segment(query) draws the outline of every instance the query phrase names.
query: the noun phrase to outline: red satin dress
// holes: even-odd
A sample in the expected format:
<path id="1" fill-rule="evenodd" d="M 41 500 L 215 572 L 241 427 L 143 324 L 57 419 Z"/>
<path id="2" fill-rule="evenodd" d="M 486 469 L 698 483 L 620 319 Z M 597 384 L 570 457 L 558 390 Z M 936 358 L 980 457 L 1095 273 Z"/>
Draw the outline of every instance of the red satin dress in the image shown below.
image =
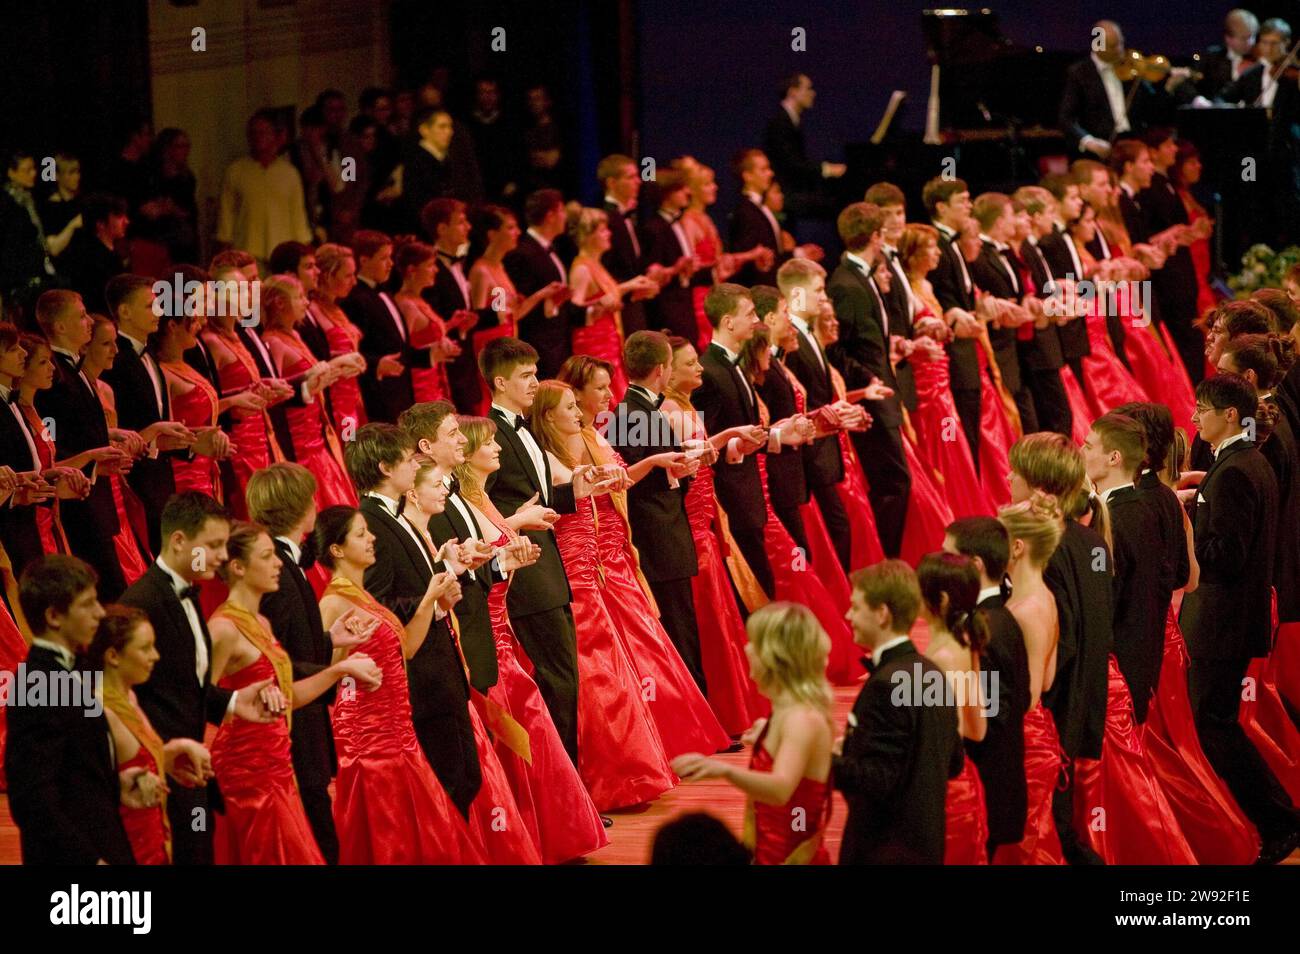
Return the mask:
<path id="1" fill-rule="evenodd" d="M 216 813 L 214 857 L 217 864 L 296 865 L 325 863 L 309 826 L 297 788 L 290 752 L 289 725 L 284 718 L 271 723 L 255 723 L 236 718 L 222 724 L 210 745 L 211 759 L 225 806 L 224 813 Z M 276 679 L 276 670 L 266 655 L 260 655 L 257 660 L 236 672 L 223 675 L 218 685 L 233 692 L 265 679 Z"/>
<path id="2" fill-rule="evenodd" d="M 1125 317 L 1125 333 L 1124 350 L 1134 377 L 1146 393 L 1170 409 L 1174 425 L 1192 434 L 1191 418 L 1195 408 L 1194 392 L 1178 351 L 1174 347 L 1163 325 L 1159 328 L 1144 315 L 1136 314 L 1128 295 L 1130 286 L 1122 285 L 1117 290 L 1116 303 Z"/>
<path id="3" fill-rule="evenodd" d="M 1187 688 L 1188 656 L 1172 605 L 1167 615 L 1163 658 L 1156 690 L 1143 731 L 1143 743 L 1154 772 L 1199 864 L 1243 865 L 1251 863 L 1258 854 L 1260 840 L 1223 781 L 1215 773 L 1203 752 L 1193 719 Z"/>
<path id="4" fill-rule="evenodd" d="M 832 809 L 832 790 L 830 778 L 821 782 L 805 777 L 799 782 L 789 800 L 779 807 L 750 800 L 747 806 L 746 839 L 753 853 L 753 864 L 764 865 L 803 864 L 830 865 L 830 858 L 823 839 Z M 749 767 L 754 772 L 771 772 L 774 762 L 773 757 L 763 745 L 768 730 L 766 725 L 753 746 Z"/>
<path id="5" fill-rule="evenodd" d="M 1109 658 L 1107 707 L 1101 760 L 1075 759 L 1075 827 L 1081 841 L 1087 844 L 1109 864 L 1197 864 L 1196 857 L 1181 828 L 1143 747 L 1141 729 L 1134 723 L 1131 698 L 1113 653 Z"/>
<path id="6" fill-rule="evenodd" d="M 490 864 L 507 865 L 541 865 L 542 859 L 536 833 L 525 820 L 516 802 L 509 779 L 493 747 L 493 741 L 476 706 L 471 702 L 468 709 L 481 770 L 481 786 L 469 809 L 469 826 Z"/>
<path id="7" fill-rule="evenodd" d="M 1007 407 L 1015 408 L 1014 401 L 1001 384 L 994 382 L 991 369 L 995 364 L 979 341 L 975 347 L 980 370 L 981 396 L 979 456 L 981 484 L 993 506 L 998 507 L 1010 503 L 1009 477 L 1009 448 L 1021 437 L 1021 425 L 1017 415 L 1014 421 Z"/>
<path id="8" fill-rule="evenodd" d="M 851 552 L 850 567 L 853 572 L 885 559 L 884 552 L 879 540 L 877 527 L 869 499 L 866 479 L 847 432 L 841 432 L 839 439 L 845 477 L 836 487 L 849 519 L 851 538 Z"/>
<path id="9" fill-rule="evenodd" d="M 145 808 L 134 808 L 120 804 L 119 812 L 136 864 L 141 865 L 169 865 L 170 861 L 166 846 L 165 812 L 160 804 Z M 135 768 L 141 768 L 165 781 L 165 777 L 148 749 L 142 743 L 133 757 L 118 766 L 119 772 Z"/>
<path id="10" fill-rule="evenodd" d="M 302 407 L 286 407 L 288 427 L 292 439 L 294 459 L 313 473 L 317 483 L 315 498 L 318 509 L 340 504 L 357 507 L 357 496 L 343 467 L 337 438 L 323 408 L 323 395 Z M 286 355 L 281 360 L 280 374 L 287 379 L 304 372 L 316 362 L 297 336 L 274 330 L 265 335 L 268 339 L 276 338 L 286 345 Z"/>
<path id="11" fill-rule="evenodd" d="M 132 584 L 147 571 L 147 564 L 144 554 L 149 553 L 147 525 L 143 504 L 118 473 L 100 476 L 110 482 L 120 529 L 114 539 L 115 551 L 128 586 Z M 117 418 L 114 395 L 111 387 L 101 380 L 96 380 L 95 385 L 109 428 L 117 427 Z"/>
<path id="12" fill-rule="evenodd" d="M 571 333 L 572 354 L 593 356 L 609 362 L 614 368 L 611 378 L 612 408 L 620 403 L 627 387 L 628 381 L 622 360 L 623 338 L 620 305 L 614 309 L 603 308 L 593 311 L 589 324 L 574 327 Z M 588 286 L 588 296 L 594 298 L 611 293 L 622 299 L 616 283 L 600 263 L 580 254 L 571 265 L 571 272 L 581 265 L 585 266 L 599 292 Z"/>
<path id="13" fill-rule="evenodd" d="M 429 305 L 417 296 L 399 295 L 397 303 L 408 328 L 409 343 L 413 349 L 424 350 L 446 337 L 445 325 Z M 416 402 L 427 402 L 450 399 L 450 389 L 444 362 L 431 361 L 431 368 L 410 368 L 410 374 Z M 410 331 L 411 322 L 407 320 L 406 311 L 410 307 L 419 312 L 425 323 L 418 331 Z"/>
<path id="14" fill-rule="evenodd" d="M 1217 297 L 1209 287 L 1208 278 L 1213 269 L 1210 239 L 1204 238 L 1195 241 L 1188 247 L 1196 274 L 1198 290 L 1197 303 L 1197 313 L 1201 314 L 1217 305 Z M 1189 225 L 1194 225 L 1200 220 L 1208 217 L 1207 212 L 1189 192 L 1180 188 L 1178 194 L 1187 212 Z"/>
<path id="15" fill-rule="evenodd" d="M 1086 379 L 1087 395 L 1091 409 L 1090 421 L 1125 403 L 1134 402 L 1146 402 L 1150 400 L 1145 391 L 1116 356 L 1107 326 L 1105 313 L 1100 304 L 1104 296 L 1097 295 L 1090 304 L 1086 320 L 1091 353 L 1080 358 Z"/>
<path id="16" fill-rule="evenodd" d="M 917 436 L 919 456 L 942 483 L 941 488 L 955 517 L 991 516 L 996 508 L 976 472 L 970 448 L 951 393 L 948 354 L 932 360 L 919 350 L 911 358 L 916 387 L 918 407 L 910 417 Z M 918 318 L 931 317 L 927 307 L 918 312 Z"/>
<path id="17" fill-rule="evenodd" d="M 499 677 L 485 698 L 476 695 L 486 723 L 493 733 L 496 753 L 523 818 L 538 843 L 543 863 L 557 864 L 586 855 L 609 843 L 597 809 L 567 753 L 536 685 L 519 661 L 520 652 L 505 607 L 508 585 L 496 585 L 489 594 L 489 608 L 497 656 Z M 500 547 L 507 541 L 504 536 L 493 544 Z"/>
<path id="18" fill-rule="evenodd" d="M 1252 659 L 1247 671 L 1250 692 L 1243 685 L 1243 696 L 1238 718 L 1244 731 L 1288 793 L 1294 803 L 1300 803 L 1300 731 L 1290 716 L 1274 679 L 1270 657 Z M 1273 630 L 1277 630 L 1276 592 L 1273 596 L 1272 616 Z"/>
<path id="19" fill-rule="evenodd" d="M 1027 814 L 1024 836 L 1019 843 L 998 845 L 992 862 L 997 865 L 1061 865 L 1065 863 L 1052 812 L 1052 800 L 1065 759 L 1051 712 L 1040 701 L 1027 712 L 1023 721 L 1027 791 Z"/>
<path id="20" fill-rule="evenodd" d="M 59 500 L 56 496 L 49 501 L 36 505 L 35 513 L 43 550 L 47 554 L 67 554 L 71 552 L 61 521 Z M 17 406 L 26 420 L 32 435 L 42 471 L 54 466 L 56 450 L 54 442 L 46 438 L 46 424 L 32 405 L 16 401 Z"/>
<path id="21" fill-rule="evenodd" d="M 712 340 L 713 330 L 712 325 L 704 309 L 704 302 L 713 285 L 712 281 L 704 284 L 692 285 L 692 301 L 698 332 L 697 349 L 702 352 Z M 694 244 L 693 253 L 703 269 L 712 269 L 716 263 L 721 250 L 718 241 L 711 235 L 704 235 Z"/>
<path id="22" fill-rule="evenodd" d="M 201 374 L 182 362 L 163 362 L 162 366 L 168 379 L 169 388 L 172 381 L 180 381 L 189 388 L 181 394 L 172 390 L 171 405 L 173 418 L 191 429 L 212 427 L 217 423 L 218 393 Z M 221 485 L 217 462 L 211 457 L 196 454 L 189 460 L 173 456 L 172 462 L 176 493 L 196 491 L 221 499 L 220 489 Z"/>
<path id="23" fill-rule="evenodd" d="M 899 557 L 915 567 L 924 555 L 941 549 L 947 526 L 955 519 L 946 499 L 934 480 L 928 466 L 924 464 L 911 441 L 905 434 L 902 441 L 906 460 L 911 476 L 911 485 Z"/>
<path id="24" fill-rule="evenodd" d="M 334 425 L 340 434 L 353 433 L 368 421 L 361 395 L 358 378 L 341 378 L 330 386 L 329 393 Z M 314 305 L 326 320 L 322 322 L 331 358 L 359 352 L 360 333 L 336 304 L 317 301 Z"/>
<path id="25" fill-rule="evenodd" d="M 26 659 L 29 647 L 3 600 L 0 600 L 0 672 L 17 673 L 17 667 Z M 3 768 L 7 725 L 6 721 L 7 707 L 0 705 L 0 792 L 7 789 Z M 3 547 L 0 545 L 0 558 L 8 561 L 7 555 L 3 555 Z"/>
<path id="26" fill-rule="evenodd" d="M 727 749 L 731 740 L 708 704 L 650 604 L 637 576 L 637 558 L 631 542 L 629 527 L 608 493 L 596 497 L 595 510 L 601 595 L 644 693 L 666 754 L 670 759 L 689 752 L 712 752 Z M 615 461 L 621 466 L 625 465 L 615 453 Z"/>
<path id="27" fill-rule="evenodd" d="M 338 835 L 341 864 L 483 864 L 485 855 L 423 756 L 413 729 L 405 665 L 401 645 L 401 624 L 389 611 L 349 580 L 334 578 L 325 593 L 340 596 L 380 620 L 379 626 L 359 650 L 370 656 L 384 677 L 379 688 L 371 691 L 346 686 L 339 688 L 331 714 L 338 763 L 333 810 Z"/>
<path id="28" fill-rule="evenodd" d="M 945 801 L 945 834 L 944 865 L 988 865 L 987 843 L 989 838 L 984 788 L 974 762 L 968 757 L 964 757 L 963 767 L 958 777 L 948 780 Z"/>
<path id="29" fill-rule="evenodd" d="M 1060 369 L 1060 375 L 1072 416 L 1072 432 L 1071 437 L 1075 444 L 1082 445 L 1086 439 L 1092 418 L 1092 410 L 1082 386 L 1076 379 L 1070 366 L 1067 364 Z"/>
<path id="30" fill-rule="evenodd" d="M 598 547 L 591 497 L 577 501 L 576 513 L 562 515 L 553 529 L 568 577 L 577 644 L 578 677 L 578 726 L 579 772 L 596 806 L 602 811 L 645 803 L 673 787 L 676 782 L 645 698 L 645 692 L 602 598 L 599 580 Z"/>
<path id="31" fill-rule="evenodd" d="M 233 423 L 229 435 L 238 450 L 229 461 L 239 492 L 235 499 L 228 501 L 229 509 L 242 519 L 247 519 L 247 508 L 244 495 L 251 474 L 283 458 L 268 417 L 265 411 L 240 417 L 238 412 L 232 412 Z M 261 379 L 260 371 L 254 359 L 235 333 L 209 333 L 208 339 L 218 343 L 209 345 L 209 350 L 222 349 L 234 355 L 234 360 L 228 361 L 218 369 L 218 379 L 222 394 L 228 396 L 245 391 Z"/>
<path id="32" fill-rule="evenodd" d="M 687 488 L 685 507 L 695 547 L 699 572 L 692 580 L 700 643 L 701 663 L 706 678 L 708 701 L 725 731 L 734 736 L 744 733 L 765 711 L 762 698 L 752 680 L 744 650 L 747 635 L 732 589 L 723 554 L 726 545 L 715 528 L 718 517 L 712 467 L 701 467 Z M 706 435 L 698 425 L 698 417 L 694 438 L 703 439 Z"/>

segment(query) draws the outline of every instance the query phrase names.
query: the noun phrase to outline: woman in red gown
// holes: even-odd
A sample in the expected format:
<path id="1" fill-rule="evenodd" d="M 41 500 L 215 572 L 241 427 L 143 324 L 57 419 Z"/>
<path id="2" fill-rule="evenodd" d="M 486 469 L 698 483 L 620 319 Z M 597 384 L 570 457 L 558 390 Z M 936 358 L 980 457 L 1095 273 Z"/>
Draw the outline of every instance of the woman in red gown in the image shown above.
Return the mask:
<path id="1" fill-rule="evenodd" d="M 316 502 L 319 509 L 338 504 L 357 505 L 356 495 L 342 463 L 342 454 L 337 435 L 324 410 L 323 389 L 335 380 L 335 370 L 325 370 L 313 379 L 308 374 L 310 402 L 301 407 L 288 407 L 286 411 L 293 447 L 289 457 L 313 472 L 317 482 Z M 301 377 L 317 364 L 295 329 L 304 316 L 307 303 L 298 279 L 287 276 L 274 276 L 262 282 L 262 335 L 282 377 L 291 379 Z"/>
<path id="2" fill-rule="evenodd" d="M 365 370 L 365 360 L 358 350 L 361 337 L 360 330 L 353 325 L 338 303 L 351 292 L 356 283 L 356 264 L 351 248 L 327 242 L 316 250 L 316 259 L 320 273 L 316 290 L 312 293 L 311 307 L 318 324 L 324 329 L 332 358 L 347 357 L 357 370 L 356 375 L 343 375 L 330 388 L 330 405 L 336 430 L 346 439 L 368 420 L 362 400 L 357 376 Z"/>
<path id="3" fill-rule="evenodd" d="M 429 357 L 429 367 L 411 367 L 411 375 L 415 401 L 422 402 L 450 399 L 450 389 L 445 364 L 460 354 L 460 345 L 450 336 L 443 320 L 422 297 L 422 292 L 433 285 L 438 267 L 435 248 L 419 241 L 408 241 L 398 245 L 394 252 L 394 267 L 402 286 L 393 298 L 407 327 L 409 343 L 413 349 L 426 350 Z"/>
<path id="4" fill-rule="evenodd" d="M 732 744 L 660 621 L 649 586 L 642 575 L 627 516 L 626 489 L 658 466 L 667 467 L 674 454 L 652 456 L 629 468 L 594 426 L 598 416 L 608 411 L 611 403 L 610 371 L 580 356 L 568 359 L 560 372 L 560 382 L 543 384 L 542 391 L 564 390 L 556 396 L 539 392 L 537 400 L 547 403 L 559 398 L 545 418 L 548 430 L 563 447 L 567 460 L 620 473 L 622 488 L 594 498 L 601 596 L 642 686 L 666 754 L 671 758 L 686 751 L 723 751 Z M 585 376 L 584 403 L 580 406 L 576 389 Z"/>
<path id="5" fill-rule="evenodd" d="M 0 600 L 0 673 L 16 674 L 19 664 L 25 660 L 29 649 L 28 641 L 12 616 L 4 600 Z M 5 578 L 6 597 L 13 598 L 8 591 L 12 588 L 16 596 L 17 584 L 12 578 L 12 568 L 7 554 L 0 542 L 0 572 Z M 7 788 L 3 769 L 6 732 L 6 706 L 0 706 L 0 792 Z M 7 493 L 0 491 L 0 505 L 7 505 Z"/>
<path id="6" fill-rule="evenodd" d="M 197 345 L 197 335 L 207 320 L 201 314 L 173 319 L 164 315 L 151 341 L 154 354 L 164 374 L 169 392 L 173 418 L 196 433 L 216 429 L 220 406 L 220 397 L 205 376 L 184 361 L 183 354 Z M 172 465 L 177 492 L 197 491 L 222 500 L 221 483 L 216 458 L 194 453 L 192 459 L 173 458 Z M 232 456 L 239 448 L 230 445 L 221 457 Z"/>
<path id="7" fill-rule="evenodd" d="M 1197 302 L 1197 313 L 1203 313 L 1217 305 L 1217 297 L 1211 289 L 1208 281 L 1212 268 L 1212 256 L 1209 237 L 1215 224 L 1191 190 L 1201 181 L 1203 168 L 1198 149 L 1190 140 L 1179 140 L 1175 161 L 1169 171 L 1169 176 L 1187 213 L 1189 226 L 1197 230 L 1198 237 L 1190 244 L 1189 249 L 1196 273 L 1198 289 Z"/>
<path id="8" fill-rule="evenodd" d="M 496 750 L 522 814 L 537 838 L 544 863 L 555 864 L 591 853 L 609 843 L 599 813 L 564 747 L 535 682 L 523 667 L 527 660 L 514 635 L 506 609 L 508 582 L 495 585 L 489 593 L 489 607 L 498 665 L 498 682 L 478 701 L 496 741 Z M 456 469 L 462 499 L 470 508 L 481 537 L 499 548 L 524 539 L 496 509 L 482 489 L 489 475 L 499 469 L 500 446 L 495 441 L 496 425 L 488 418 L 458 417 L 458 423 L 467 440 L 464 463 Z"/>
<path id="9" fill-rule="evenodd" d="M 152 562 L 153 556 L 149 549 L 146 519 L 142 503 L 119 473 L 101 473 L 100 478 L 108 480 L 112 489 L 120 529 L 114 539 L 115 549 L 126 581 L 129 586 L 146 572 L 148 563 Z M 80 370 L 96 388 L 110 432 L 118 423 L 114 394 L 111 387 L 101 377 L 103 372 L 112 367 L 117 355 L 117 337 L 116 326 L 104 316 L 95 316 L 91 341 L 86 345 Z"/>
<path id="10" fill-rule="evenodd" d="M 341 679 L 351 677 L 345 691 L 363 692 L 381 685 L 381 669 L 367 656 L 357 652 L 304 679 L 294 682 L 292 662 L 257 609 L 264 594 L 278 589 L 281 562 L 266 531 L 253 523 L 233 526 L 227 545 L 228 558 L 219 572 L 230 594 L 207 621 L 212 641 L 211 676 L 215 684 L 234 692 L 270 678 L 272 684 L 266 690 L 286 717 L 267 724 L 231 719 L 219 728 L 211 746 L 212 764 L 220 783 L 225 809 L 217 815 L 213 855 L 218 864 L 324 864 L 298 795 L 290 752 L 289 732 L 292 709 L 313 701 Z"/>
<path id="11" fill-rule="evenodd" d="M 146 807 L 120 806 L 121 816 L 137 865 L 169 865 L 171 856 L 170 830 L 166 811 L 167 775 L 190 787 L 211 778 L 210 754 L 198 741 L 178 737 L 164 744 L 138 703 L 133 688 L 147 680 L 159 658 L 153 628 L 142 610 L 110 605 L 86 654 L 90 670 L 103 672 L 103 704 L 113 738 L 119 771 L 142 770 L 134 785 L 148 795 Z"/>
<path id="12" fill-rule="evenodd" d="M 23 333 L 18 340 L 26 355 L 23 373 L 12 384 L 14 402 L 24 417 L 34 440 L 42 472 L 56 466 L 56 447 L 51 431 L 34 406 L 35 392 L 53 387 L 54 369 L 51 349 L 45 339 L 37 335 Z M 62 524 L 60 500 L 57 496 L 36 506 L 37 523 L 44 552 L 66 554 L 71 552 Z M 84 454 L 60 463 L 66 466 L 80 467 L 86 462 Z"/>
<path id="13" fill-rule="evenodd" d="M 1007 531 L 1010 544 L 1008 570 L 1012 586 L 1012 596 L 1006 605 L 1020 626 L 1025 639 L 1030 675 L 1030 707 L 1024 718 L 1025 767 L 1027 786 L 1027 812 L 1024 836 L 1020 843 L 999 845 L 992 862 L 1000 865 L 1065 864 L 1052 812 L 1052 800 L 1065 759 L 1051 712 L 1042 704 L 1041 696 L 1055 681 L 1059 622 L 1056 599 L 1042 577 L 1044 570 L 1064 531 L 1064 522 L 1054 497 L 1029 491 L 1027 484 L 1021 479 L 1011 481 L 1016 502 L 999 510 L 998 518 Z"/>
<path id="14" fill-rule="evenodd" d="M 602 811 L 649 802 L 675 785 L 662 741 L 645 698 L 643 686 L 602 595 L 600 551 L 593 497 L 578 499 L 575 513 L 562 515 L 554 526 L 555 537 L 568 577 L 577 643 L 579 684 L 578 713 L 579 771 L 598 809 Z M 565 453 L 561 444 L 547 439 L 543 422 L 549 409 L 540 389 L 530 411 L 530 427 L 549 456 L 552 478 L 561 483 L 571 480 L 574 467 L 556 455 Z"/>
<path id="15" fill-rule="evenodd" d="M 747 626 L 750 640 L 746 647 L 753 677 L 771 703 L 771 716 L 758 728 L 748 769 L 698 753 L 683 754 L 672 765 L 685 782 L 722 778 L 746 793 L 745 842 L 753 853 L 754 864 L 830 864 L 824 838 L 831 811 L 832 713 L 833 694 L 825 676 L 831 640 L 807 608 L 791 603 L 771 603 L 751 616 Z"/>
<path id="16" fill-rule="evenodd" d="M 984 612 L 976 608 L 980 586 L 979 574 L 971 558 L 948 553 L 931 553 L 922 559 L 916 572 L 922 600 L 922 612 L 930 633 L 924 654 L 942 670 L 957 704 L 959 733 L 963 739 L 981 742 L 987 731 L 985 691 L 981 684 L 980 659 L 990 635 Z M 945 841 L 944 864 L 987 865 L 989 835 L 983 787 L 973 760 L 965 756 L 961 773 L 948 782 L 945 804 Z"/>
<path id="17" fill-rule="evenodd" d="M 342 625 L 360 634 L 373 627 L 370 635 L 358 648 L 366 653 L 382 675 L 378 687 L 366 691 L 351 686 L 337 694 L 332 716 L 338 760 L 334 814 L 339 839 L 341 864 L 474 864 L 486 862 L 483 849 L 435 776 L 416 739 L 412 723 L 403 645 L 409 633 L 395 616 L 363 588 L 364 570 L 374 563 L 374 539 L 359 511 L 338 505 L 321 513 L 316 522 L 315 537 L 319 561 L 333 572 L 321 600 L 322 621 L 327 630 Z M 428 626 L 433 610 L 427 608 L 412 618 L 411 631 Z"/>

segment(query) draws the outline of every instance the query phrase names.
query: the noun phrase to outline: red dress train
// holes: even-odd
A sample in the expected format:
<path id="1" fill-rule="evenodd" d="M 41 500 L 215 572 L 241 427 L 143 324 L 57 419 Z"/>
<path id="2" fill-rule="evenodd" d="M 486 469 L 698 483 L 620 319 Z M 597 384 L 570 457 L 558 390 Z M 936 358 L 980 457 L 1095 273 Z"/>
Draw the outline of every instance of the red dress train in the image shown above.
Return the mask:
<path id="1" fill-rule="evenodd" d="M 989 836 L 984 788 L 973 760 L 966 756 L 961 773 L 948 781 L 945 802 L 945 846 L 943 864 L 948 865 L 988 865 L 987 843 Z"/>
<path id="2" fill-rule="evenodd" d="M 994 504 L 976 472 L 970 448 L 955 406 L 950 385 L 949 360 L 946 353 L 937 358 L 927 360 L 919 350 L 911 362 L 915 378 L 918 407 L 910 417 L 917 437 L 917 453 L 934 474 L 955 517 L 988 516 L 994 513 Z"/>
<path id="3" fill-rule="evenodd" d="M 1060 746 L 1059 737 L 1051 712 L 1040 701 L 1024 716 L 1025 764 L 1027 787 L 1027 814 L 1024 835 L 1020 843 L 999 845 L 995 852 L 993 863 L 997 865 L 1064 865 L 1065 861 L 1052 813 L 1052 800 L 1065 758 Z"/>
<path id="4" fill-rule="evenodd" d="M 905 457 L 911 476 L 911 488 L 908 500 L 900 557 L 913 566 L 917 566 L 924 555 L 941 549 L 947 526 L 955 519 L 946 499 L 933 481 L 928 468 L 921 459 L 911 441 L 904 434 L 903 443 Z"/>

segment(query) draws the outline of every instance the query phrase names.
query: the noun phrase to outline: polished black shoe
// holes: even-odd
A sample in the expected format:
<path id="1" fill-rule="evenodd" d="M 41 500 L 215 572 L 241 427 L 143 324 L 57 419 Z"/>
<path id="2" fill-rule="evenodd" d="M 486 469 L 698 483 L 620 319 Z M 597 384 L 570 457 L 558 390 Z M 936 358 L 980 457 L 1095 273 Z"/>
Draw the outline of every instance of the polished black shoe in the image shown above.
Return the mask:
<path id="1" fill-rule="evenodd" d="M 1260 852 L 1255 864 L 1269 866 L 1278 864 L 1290 856 L 1300 845 L 1300 829 L 1296 829 L 1288 834 L 1279 838 L 1269 839 L 1262 844 Z"/>
<path id="2" fill-rule="evenodd" d="M 600 815 L 602 823 L 605 828 L 609 828 L 613 827 L 614 823 L 613 819 L 610 816 Z"/>

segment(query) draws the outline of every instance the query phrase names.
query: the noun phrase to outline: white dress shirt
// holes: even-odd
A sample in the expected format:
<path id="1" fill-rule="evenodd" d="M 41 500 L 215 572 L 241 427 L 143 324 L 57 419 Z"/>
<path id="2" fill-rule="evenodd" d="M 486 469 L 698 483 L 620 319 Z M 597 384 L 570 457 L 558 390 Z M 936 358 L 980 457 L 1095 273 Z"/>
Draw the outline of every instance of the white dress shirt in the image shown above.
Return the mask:
<path id="1" fill-rule="evenodd" d="M 546 475 L 546 466 L 544 452 L 526 426 L 525 428 L 515 431 L 528 454 L 533 464 L 538 484 L 542 488 L 541 499 L 542 503 L 549 506 L 552 494 Z M 492 407 L 496 409 L 506 418 L 508 425 L 512 427 L 516 417 L 521 416 L 493 402 Z"/>
<path id="2" fill-rule="evenodd" d="M 614 206 L 622 217 L 627 232 L 630 238 L 635 255 L 639 259 L 641 252 L 639 241 L 633 221 L 627 214 L 636 206 L 625 206 L 607 193 L 604 197 L 605 202 Z"/>
<path id="3" fill-rule="evenodd" d="M 959 264 L 965 290 L 969 292 L 973 289 L 972 281 L 959 245 L 957 241 L 957 231 L 948 226 L 933 220 L 932 224 L 950 241 L 952 250 Z"/>
<path id="4" fill-rule="evenodd" d="M 39 471 L 43 469 L 33 435 L 30 431 L 30 427 L 21 409 L 16 404 L 9 401 L 12 391 L 10 387 L 0 384 L 0 399 L 19 424 L 19 428 L 26 441 L 31 458 L 32 464 L 31 470 Z M 12 507 L 12 497 L 9 503 Z"/>
<path id="5" fill-rule="evenodd" d="M 1094 52 L 1090 58 L 1102 81 L 1110 107 L 1114 124 L 1114 132 L 1117 135 L 1131 130 L 1127 112 L 1126 99 L 1122 83 L 1115 73 L 1113 65 L 1103 62 Z"/>
<path id="6" fill-rule="evenodd" d="M 795 315 L 790 315 L 791 321 L 802 336 L 808 340 L 811 349 L 815 355 L 823 372 L 826 368 L 826 360 L 820 344 L 813 333 L 806 319 Z"/>
<path id="7" fill-rule="evenodd" d="M 1000 586 L 995 585 L 983 588 L 978 592 L 976 603 L 977 606 L 985 600 L 991 597 L 1000 597 L 1002 592 Z"/>
<path id="8" fill-rule="evenodd" d="M 1243 431 L 1224 439 L 1217 447 L 1212 450 L 1216 461 L 1222 452 L 1224 448 L 1236 442 L 1246 439 L 1246 433 L 1243 429 Z"/>
<path id="9" fill-rule="evenodd" d="M 204 639 L 197 607 L 194 601 L 180 597 L 180 593 L 192 585 L 173 570 L 159 557 L 155 562 L 168 577 L 175 593 L 178 597 L 190 627 L 194 639 L 196 660 L 195 669 L 197 682 L 202 686 L 207 676 L 209 668 L 209 656 L 207 643 Z M 238 691 L 232 693 L 226 711 L 226 718 L 233 714 L 238 696 Z"/>
<path id="10" fill-rule="evenodd" d="M 398 514 L 398 501 L 374 491 L 369 491 L 365 495 L 378 501 L 384 508 L 396 521 L 417 545 L 418 550 L 422 555 L 431 573 L 436 571 L 432 557 L 428 550 L 428 545 L 419 532 L 407 519 L 404 514 Z"/>

